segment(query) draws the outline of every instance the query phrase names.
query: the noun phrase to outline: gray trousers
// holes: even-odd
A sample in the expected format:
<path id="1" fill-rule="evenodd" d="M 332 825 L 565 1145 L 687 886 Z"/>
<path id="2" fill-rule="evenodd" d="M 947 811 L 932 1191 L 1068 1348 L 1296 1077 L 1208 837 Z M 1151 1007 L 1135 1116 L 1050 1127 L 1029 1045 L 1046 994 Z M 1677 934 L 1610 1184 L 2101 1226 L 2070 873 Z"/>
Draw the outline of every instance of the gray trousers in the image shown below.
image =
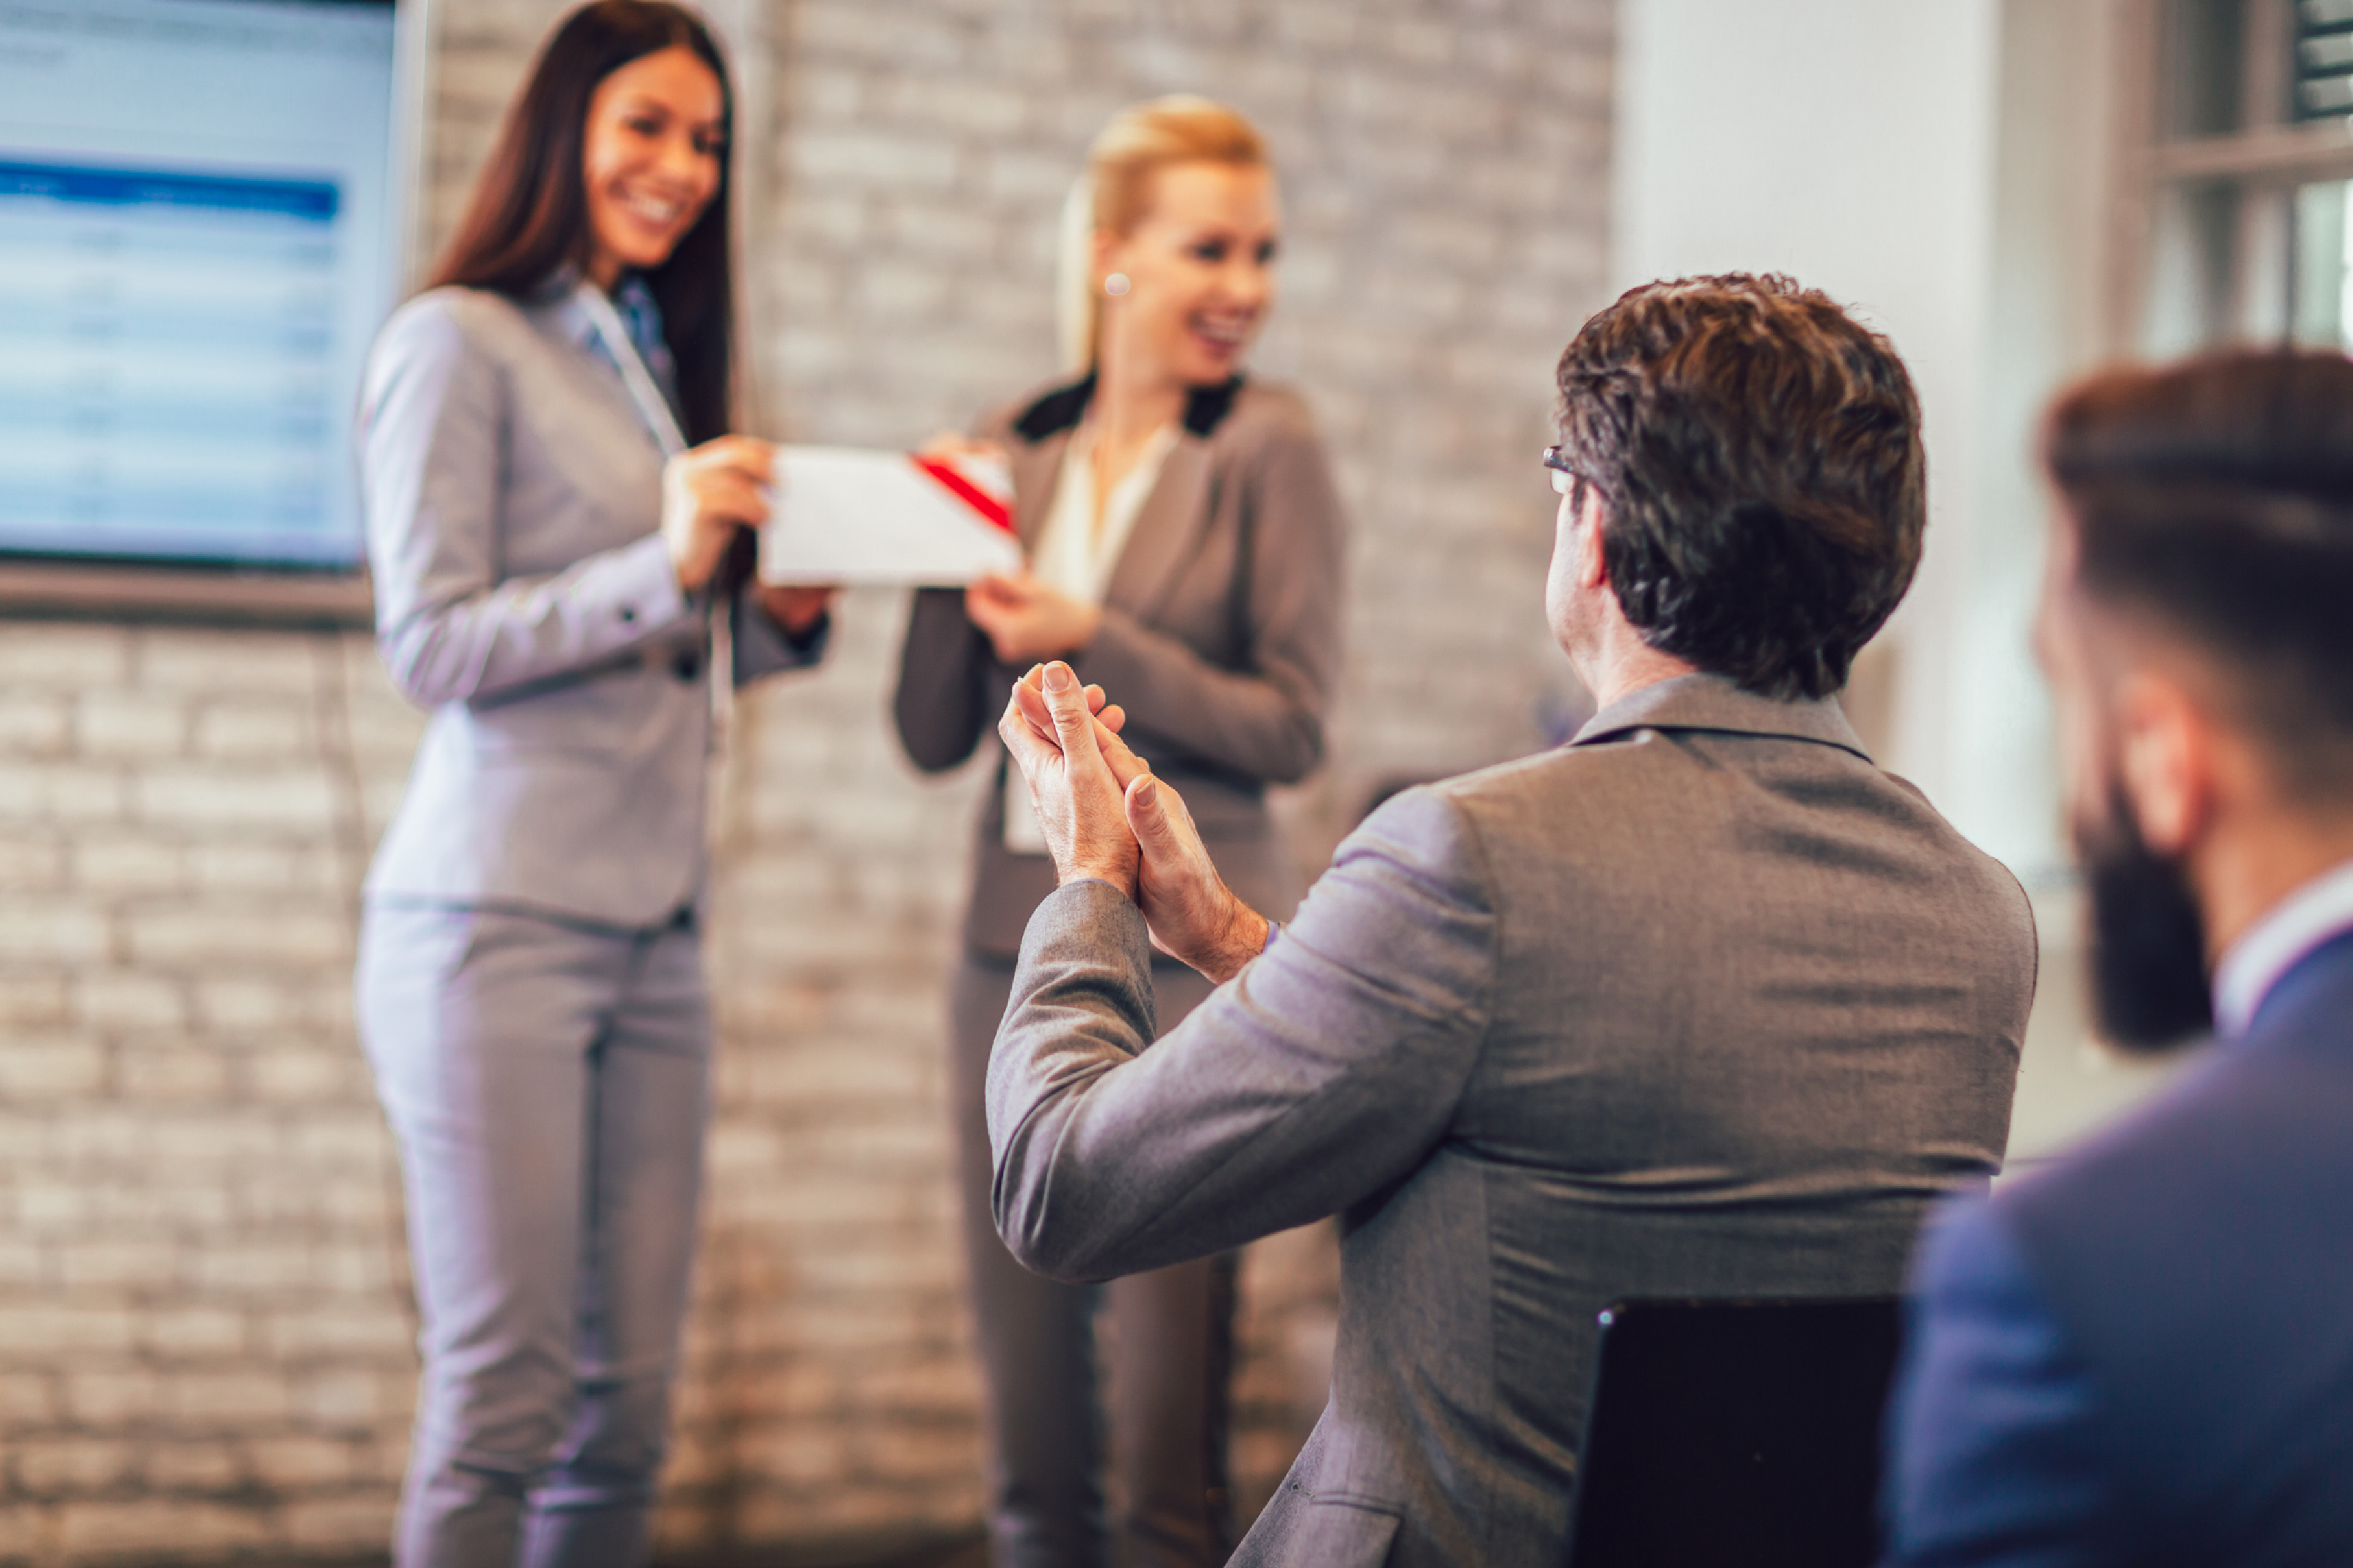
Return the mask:
<path id="1" fill-rule="evenodd" d="M 1069 1286 L 1035 1275 L 1014 1259 L 997 1234 L 990 1208 L 992 1165 L 984 1100 L 987 1056 L 1008 1003 L 1013 965 L 967 954 L 952 981 L 953 1079 L 966 1262 L 989 1405 L 992 1556 L 1000 1568 L 1099 1568 L 1114 1559 L 1125 1568 L 1204 1568 L 1225 1562 L 1233 1542 L 1225 1458 L 1236 1257 L 1202 1259 L 1096 1286 Z M 1113 1558 L 1104 1509 L 1103 1402 L 1097 1392 L 1094 1316 L 1107 1303 L 1113 1323 L 1109 1446 L 1125 1500 Z M 1212 988 L 1196 972 L 1172 962 L 1154 965 L 1157 1022 L 1164 1032 L 1184 1017 Z"/>
<path id="2" fill-rule="evenodd" d="M 356 979 L 359 1025 L 401 1155 L 421 1327 L 422 1384 L 394 1552 L 398 1568 L 625 1568 L 643 1561 L 690 1280 L 707 1117 L 712 1023 L 698 934 L 689 922 L 631 932 L 481 909 L 371 904 L 364 916 Z"/>

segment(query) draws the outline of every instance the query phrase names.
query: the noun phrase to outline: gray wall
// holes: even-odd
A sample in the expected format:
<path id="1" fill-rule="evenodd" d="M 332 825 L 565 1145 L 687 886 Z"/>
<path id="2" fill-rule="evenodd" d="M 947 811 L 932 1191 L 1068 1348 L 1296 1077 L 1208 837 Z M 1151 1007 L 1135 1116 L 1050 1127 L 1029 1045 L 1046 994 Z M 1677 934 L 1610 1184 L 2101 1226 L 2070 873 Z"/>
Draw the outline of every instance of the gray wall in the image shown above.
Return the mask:
<path id="1" fill-rule="evenodd" d="M 1783 269 L 1851 304 L 1892 336 L 1920 388 L 1929 459 L 1930 523 L 1924 564 L 1907 602 L 1859 663 L 1851 705 L 1882 763 L 1913 779 L 1964 834 L 2010 866 L 2033 897 L 2043 944 L 2042 979 L 2022 1064 L 2010 1151 L 2012 1163 L 2048 1156 L 2154 1089 L 2166 1068 L 2114 1056 L 2092 1038 L 2077 941 L 2081 916 L 2064 850 L 2048 697 L 2029 652 L 2029 622 L 2042 567 L 2045 497 L 2031 458 L 2035 421 L 2059 386 L 2133 346 L 2123 340 L 2122 285 L 2137 268 L 2116 247 L 2147 243 L 2118 220 L 2140 204 L 2127 109 L 2155 84 L 2137 82 L 2130 37 L 2138 0 L 1966 0 L 1936 6 L 1891 6 L 1875 0 L 1791 0 L 1769 9 L 1726 0 L 1624 0 L 1615 110 L 1613 279 L 1731 268 Z"/>

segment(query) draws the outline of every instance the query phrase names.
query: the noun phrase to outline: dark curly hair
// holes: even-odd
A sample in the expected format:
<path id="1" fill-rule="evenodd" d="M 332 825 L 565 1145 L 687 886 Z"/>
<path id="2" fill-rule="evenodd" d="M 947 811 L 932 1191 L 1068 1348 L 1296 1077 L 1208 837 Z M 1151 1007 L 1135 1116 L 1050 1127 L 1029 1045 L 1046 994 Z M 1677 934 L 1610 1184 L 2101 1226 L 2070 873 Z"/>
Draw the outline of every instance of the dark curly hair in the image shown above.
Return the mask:
<path id="1" fill-rule="evenodd" d="M 1826 697 L 1844 686 L 1854 657 L 1902 600 L 1918 564 L 1926 520 L 1926 464 L 1917 400 L 1906 370 L 1888 341 L 1859 324 L 1827 296 L 1779 275 L 1728 274 L 1656 282 L 1630 290 L 1588 321 L 1559 360 L 1559 440 L 1566 458 L 1602 499 L 1603 555 L 1610 584 L 1628 619 L 1651 646 L 1771 698 Z"/>

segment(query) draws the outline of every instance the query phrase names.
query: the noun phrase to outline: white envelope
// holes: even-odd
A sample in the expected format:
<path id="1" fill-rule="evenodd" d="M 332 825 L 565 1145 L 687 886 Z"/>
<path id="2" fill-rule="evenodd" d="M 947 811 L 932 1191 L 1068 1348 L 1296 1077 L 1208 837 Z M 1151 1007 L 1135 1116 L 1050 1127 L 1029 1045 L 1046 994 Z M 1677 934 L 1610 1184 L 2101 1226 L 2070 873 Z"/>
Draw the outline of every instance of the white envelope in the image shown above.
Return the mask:
<path id="1" fill-rule="evenodd" d="M 1011 500 L 1010 477 L 1002 464 L 961 458 L 944 467 L 900 451 L 785 445 L 776 454 L 776 482 L 768 494 L 772 519 L 761 531 L 758 575 L 765 582 L 780 584 L 852 584 L 937 586 L 964 585 L 987 574 L 1018 572 L 1023 552 L 1008 522 Z"/>

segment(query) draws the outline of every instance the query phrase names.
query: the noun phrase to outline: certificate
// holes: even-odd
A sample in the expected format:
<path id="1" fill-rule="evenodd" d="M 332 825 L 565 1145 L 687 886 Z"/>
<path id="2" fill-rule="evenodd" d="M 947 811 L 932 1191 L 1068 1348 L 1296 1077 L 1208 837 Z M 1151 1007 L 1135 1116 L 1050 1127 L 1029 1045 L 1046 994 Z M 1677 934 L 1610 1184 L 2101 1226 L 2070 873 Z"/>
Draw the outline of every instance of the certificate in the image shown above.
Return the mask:
<path id="1" fill-rule="evenodd" d="M 1003 464 L 972 458 L 937 459 L 901 452 L 840 447 L 784 446 L 776 450 L 776 483 L 768 493 L 772 520 L 760 531 L 759 575 L 765 583 L 803 584 L 844 584 L 941 586 L 966 584 L 985 574 L 1019 572 L 1024 555 L 1012 526 L 1010 479 Z"/>

